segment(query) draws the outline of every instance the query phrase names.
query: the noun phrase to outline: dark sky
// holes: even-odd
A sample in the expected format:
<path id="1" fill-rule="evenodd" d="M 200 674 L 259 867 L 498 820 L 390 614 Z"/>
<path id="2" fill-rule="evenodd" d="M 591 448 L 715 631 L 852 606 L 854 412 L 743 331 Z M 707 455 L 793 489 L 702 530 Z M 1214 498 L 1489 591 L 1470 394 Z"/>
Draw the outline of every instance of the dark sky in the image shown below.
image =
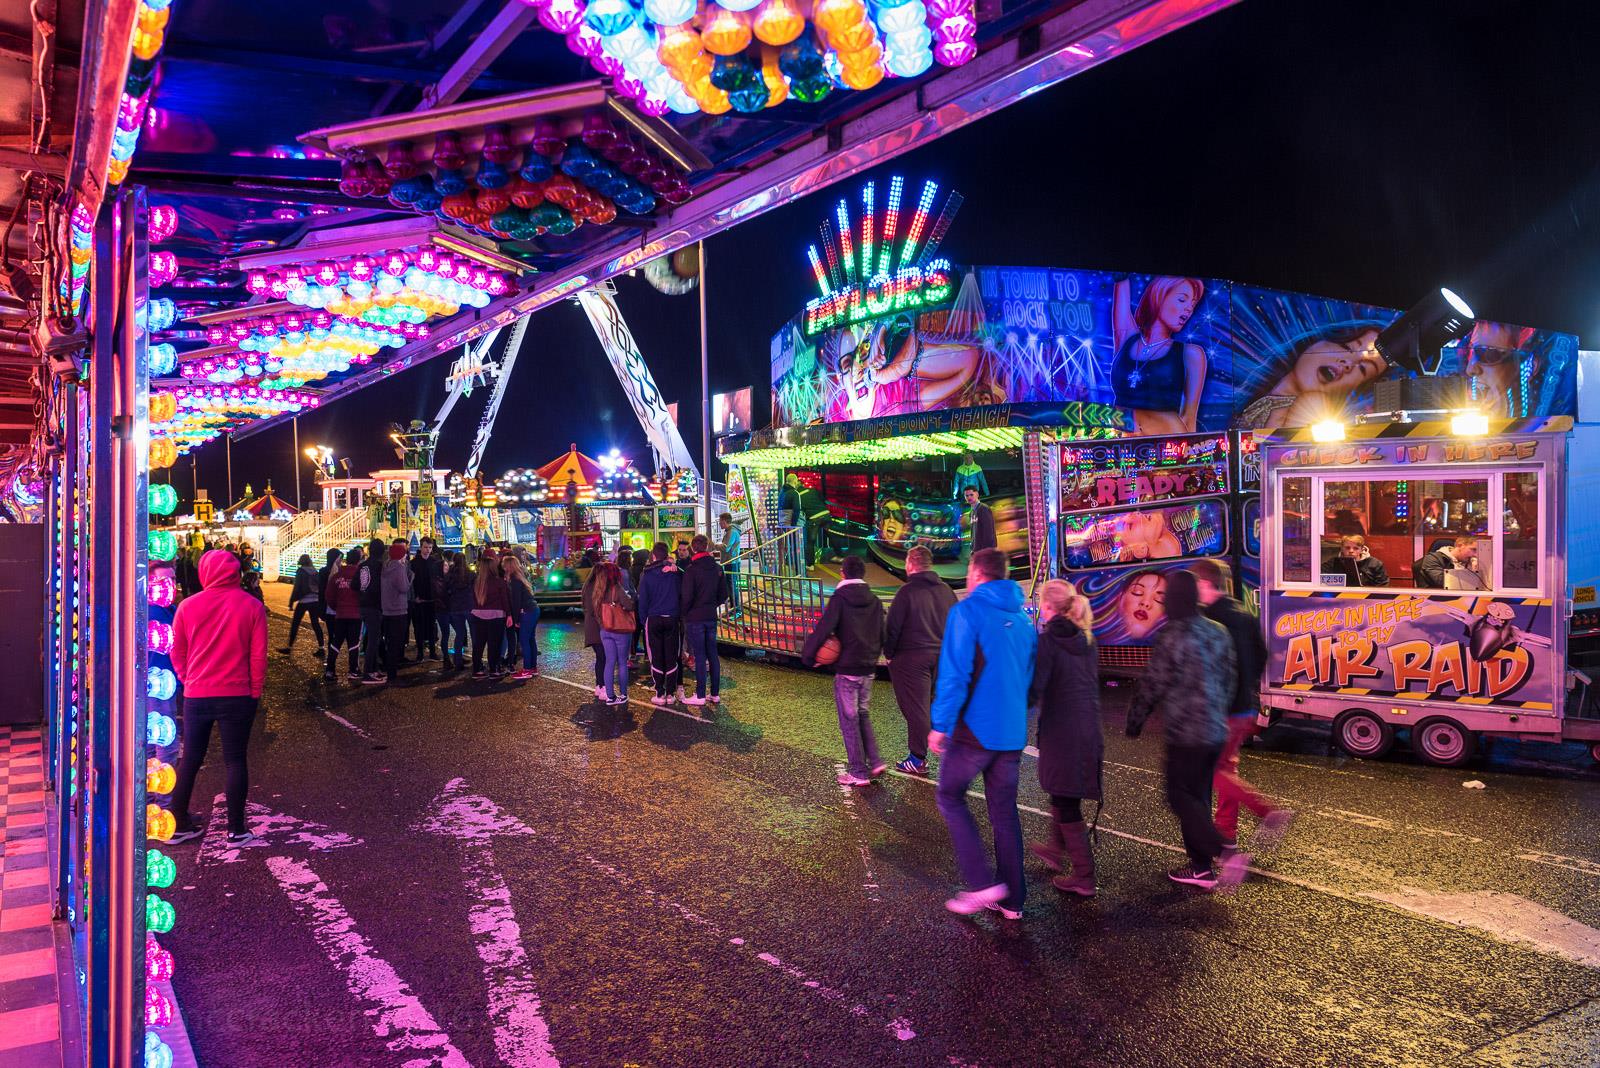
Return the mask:
<path id="1" fill-rule="evenodd" d="M 930 176 L 967 197 L 943 249 L 955 262 L 1119 269 L 1219 277 L 1400 308 L 1440 283 L 1459 290 L 1483 318 L 1575 332 L 1591 347 L 1600 337 L 1600 202 L 1600 82 L 1588 73 L 1600 18 L 1588 3 L 1550 0 L 1246 0 L 1230 10 L 1025 101 L 884 167 L 873 178 L 901 172 L 914 187 Z M 616 446 L 644 460 L 644 438 L 581 310 L 567 303 L 534 317 L 485 462 L 485 475 L 545 463 L 574 441 L 591 454 Z M 815 291 L 804 254 L 823 212 L 859 180 L 762 216 L 708 242 L 712 390 L 767 382 L 769 336 Z M 443 400 L 448 358 L 439 358 L 300 421 L 301 444 L 330 444 L 359 471 L 391 462 L 384 435 L 389 422 L 432 417 Z M 697 298 L 660 296 L 640 278 L 619 279 L 619 301 L 665 395 L 682 400 L 691 428 L 699 410 Z M 234 489 L 272 478 L 281 495 L 293 496 L 292 444 L 288 425 L 245 440 L 233 450 Z M 460 468 L 486 395 L 461 402 L 444 432 L 437 463 Z M 227 493 L 221 441 L 198 451 L 199 480 L 218 499 Z M 186 492 L 190 473 L 180 463 L 172 478 Z"/>

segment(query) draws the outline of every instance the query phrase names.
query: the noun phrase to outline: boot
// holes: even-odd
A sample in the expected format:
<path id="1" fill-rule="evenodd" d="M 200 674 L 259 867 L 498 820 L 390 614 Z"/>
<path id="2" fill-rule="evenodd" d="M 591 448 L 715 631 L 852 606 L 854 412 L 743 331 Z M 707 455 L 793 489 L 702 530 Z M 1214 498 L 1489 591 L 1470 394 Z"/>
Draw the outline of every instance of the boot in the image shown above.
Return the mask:
<path id="1" fill-rule="evenodd" d="M 1029 849 L 1050 870 L 1058 872 L 1062 871 L 1062 859 L 1064 846 L 1063 825 L 1052 818 L 1050 825 L 1050 839 L 1046 842 L 1030 843 Z"/>
<path id="2" fill-rule="evenodd" d="M 1095 897 L 1094 858 L 1086 824 L 1080 821 L 1070 824 L 1059 824 L 1057 833 L 1064 839 L 1063 854 L 1070 862 L 1071 867 L 1070 874 L 1064 872 L 1052 880 L 1052 885 L 1060 891 L 1085 897 Z"/>

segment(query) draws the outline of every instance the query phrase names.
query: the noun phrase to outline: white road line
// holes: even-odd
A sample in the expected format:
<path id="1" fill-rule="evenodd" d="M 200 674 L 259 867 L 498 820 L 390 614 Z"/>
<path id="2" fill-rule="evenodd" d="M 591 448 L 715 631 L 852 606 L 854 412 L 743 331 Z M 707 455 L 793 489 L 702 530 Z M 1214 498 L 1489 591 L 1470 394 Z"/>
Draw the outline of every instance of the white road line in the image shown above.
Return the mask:
<path id="1" fill-rule="evenodd" d="M 881 903 L 880 885 L 873 869 L 871 854 L 863 831 L 861 819 L 856 809 L 854 793 L 855 787 L 840 784 L 839 788 L 842 794 L 846 813 L 852 824 L 852 830 L 862 861 L 865 879 L 862 885 L 868 900 L 874 903 Z M 834 764 L 836 774 L 842 774 L 846 769 L 844 763 Z"/>
<path id="2" fill-rule="evenodd" d="M 344 975 L 349 992 L 363 1005 L 375 1033 L 392 1052 L 406 1056 L 400 1068 L 472 1068 L 470 1063 L 391 965 L 376 954 L 370 942 L 356 930 L 355 921 L 312 869 L 304 862 L 286 857 L 269 857 L 265 863 L 302 918 L 309 922 L 315 939 L 331 961 Z"/>
<path id="3" fill-rule="evenodd" d="M 373 737 L 367 732 L 347 719 L 320 705 L 315 705 L 314 709 L 336 723 L 348 729 L 364 740 L 371 741 Z"/>
<path id="4" fill-rule="evenodd" d="M 711 722 L 703 717 L 686 711 L 673 705 L 653 705 L 649 701 L 636 699 L 629 697 L 628 703 L 645 709 L 662 711 L 703 724 Z M 555 682 L 592 694 L 594 687 L 548 673 L 542 673 L 535 679 L 543 679 Z"/>
<path id="5" fill-rule="evenodd" d="M 1570 870 L 1592 876 L 1600 876 L 1600 864 L 1584 859 L 1540 852 L 1517 853 L 1517 859 L 1533 863 Z"/>
<path id="6" fill-rule="evenodd" d="M 466 781 L 458 777 L 448 783 L 419 829 L 461 841 L 463 852 L 463 873 L 470 898 L 468 918 L 482 966 L 490 1013 L 494 1023 L 495 1049 L 501 1061 L 512 1068 L 559 1068 L 547 1023 L 542 1016 L 542 1004 L 522 942 L 522 933 L 511 900 L 511 892 L 495 861 L 492 839 L 499 834 L 533 836 L 532 829 L 508 816 L 486 799 L 465 793 Z"/>
<path id="7" fill-rule="evenodd" d="M 226 841 L 226 804 L 224 795 L 218 794 L 214 800 L 212 814 L 197 857 L 197 864 L 234 863 L 242 859 L 245 850 L 266 848 L 282 844 L 301 846 L 320 852 L 363 844 L 359 837 L 334 830 L 324 824 L 278 812 L 256 802 L 247 803 L 246 812 L 247 825 L 256 838 L 239 846 Z"/>

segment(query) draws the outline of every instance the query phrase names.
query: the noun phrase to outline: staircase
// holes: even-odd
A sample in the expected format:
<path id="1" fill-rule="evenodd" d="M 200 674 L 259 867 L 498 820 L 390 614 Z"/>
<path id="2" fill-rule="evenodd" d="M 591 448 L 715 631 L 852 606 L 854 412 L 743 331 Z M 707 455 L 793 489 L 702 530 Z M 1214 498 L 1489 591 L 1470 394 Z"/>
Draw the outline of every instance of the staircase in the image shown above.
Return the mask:
<path id="1" fill-rule="evenodd" d="M 327 550 L 331 548 L 344 548 L 354 543 L 366 541 L 369 535 L 367 508 L 356 508 L 346 510 L 303 513 L 321 519 L 320 523 L 311 526 L 297 537 L 293 536 L 300 517 L 289 528 L 290 541 L 280 541 L 278 574 L 281 579 L 293 580 L 299 556 L 307 553 L 319 568 L 324 562 Z"/>

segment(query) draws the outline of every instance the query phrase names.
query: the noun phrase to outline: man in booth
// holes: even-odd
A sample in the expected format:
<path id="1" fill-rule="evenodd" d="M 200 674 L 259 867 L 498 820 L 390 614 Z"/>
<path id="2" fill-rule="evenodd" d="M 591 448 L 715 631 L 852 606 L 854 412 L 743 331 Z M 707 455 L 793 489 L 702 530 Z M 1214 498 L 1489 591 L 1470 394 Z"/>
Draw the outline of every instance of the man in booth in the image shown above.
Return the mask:
<path id="1" fill-rule="evenodd" d="M 1470 568 L 1477 556 L 1477 539 L 1470 536 L 1457 536 L 1452 543 L 1425 554 L 1412 565 L 1414 583 L 1418 588 L 1431 589 L 1447 589 L 1446 575 L 1453 570 Z"/>

